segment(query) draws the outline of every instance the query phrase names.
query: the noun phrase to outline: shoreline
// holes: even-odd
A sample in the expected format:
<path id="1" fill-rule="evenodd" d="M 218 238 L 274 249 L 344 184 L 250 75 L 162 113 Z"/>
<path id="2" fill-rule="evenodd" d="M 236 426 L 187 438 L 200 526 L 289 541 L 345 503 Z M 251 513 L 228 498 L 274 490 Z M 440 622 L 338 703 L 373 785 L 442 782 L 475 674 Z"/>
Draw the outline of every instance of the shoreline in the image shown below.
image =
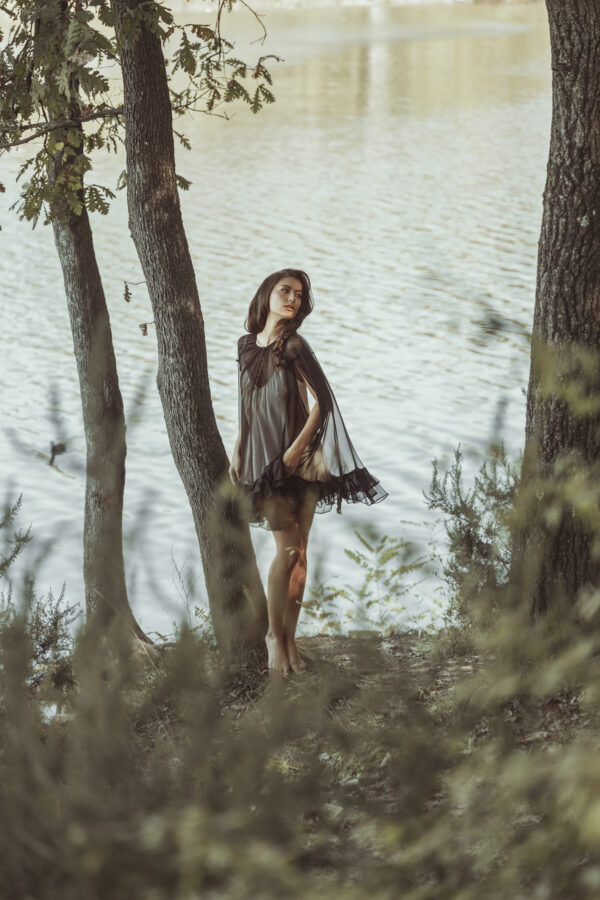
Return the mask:
<path id="1" fill-rule="evenodd" d="M 348 8 L 387 9 L 394 8 L 424 6 L 482 6 L 539 5 L 545 0 L 341 0 L 340 4 L 332 0 L 287 0 L 257 0 L 253 8 L 260 14 L 265 10 L 282 12 L 296 10 L 303 10 L 309 12 L 314 9 L 337 8 L 341 7 Z M 214 12 L 218 7 L 218 2 L 207 3 L 202 0 L 180 0 L 181 10 L 193 11 L 197 9 L 207 12 Z"/>

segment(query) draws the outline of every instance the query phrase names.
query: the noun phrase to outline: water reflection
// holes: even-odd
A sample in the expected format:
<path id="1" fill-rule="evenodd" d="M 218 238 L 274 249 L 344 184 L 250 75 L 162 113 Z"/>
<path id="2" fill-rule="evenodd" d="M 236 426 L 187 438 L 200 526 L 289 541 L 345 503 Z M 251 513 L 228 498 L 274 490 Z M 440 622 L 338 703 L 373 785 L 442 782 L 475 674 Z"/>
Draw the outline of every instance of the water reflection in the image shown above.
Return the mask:
<path id="1" fill-rule="evenodd" d="M 277 102 L 256 117 L 240 107 L 230 122 L 201 116 L 178 125 L 193 140 L 193 153 L 177 150 L 178 170 L 194 184 L 181 203 L 203 303 L 213 402 L 226 447 L 231 452 L 237 431 L 235 347 L 251 295 L 264 275 L 287 264 L 307 268 L 315 284 L 317 307 L 303 329 L 329 377 L 357 452 L 391 495 L 382 505 L 318 517 L 311 536 L 313 569 L 318 550 L 326 549 L 325 579 L 339 586 L 354 576 L 342 549 L 355 544 L 349 525 L 375 524 L 390 535 L 427 540 L 422 490 L 428 486 L 433 456 L 448 461 L 460 440 L 468 464 L 502 423 L 510 450 L 522 446 L 528 347 L 549 126 L 549 59 L 544 4 L 268 12 L 268 42 L 254 53 L 278 52 L 287 62 L 273 67 Z M 3 395 L 5 414 L 21 441 L 1 440 L 0 462 L 24 493 L 25 515 L 40 535 L 57 534 L 62 554 L 45 568 L 44 578 L 56 587 L 67 577 L 72 600 L 80 589 L 84 446 L 79 397 L 61 276 L 49 229 L 33 232 L 6 212 L 16 193 L 8 175 L 18 167 L 14 158 L 3 175 L 1 285 L 4 338 Z M 108 218 L 94 217 L 97 250 L 112 319 L 121 384 L 129 417 L 125 508 L 129 572 L 137 615 L 145 628 L 168 628 L 186 605 L 175 568 L 193 571 L 202 594 L 201 572 L 188 502 L 173 464 L 155 383 L 156 345 L 152 327 L 144 339 L 137 324 L 153 319 L 144 286 L 135 287 L 131 304 L 123 302 L 123 282 L 143 279 L 128 232 L 125 198 L 120 191 Z M 69 451 L 58 460 L 67 480 L 33 454 L 47 451 L 55 429 L 43 416 L 53 382 L 59 387 Z M 124 160 L 99 156 L 95 180 L 114 186 Z M 246 43 L 258 35 L 250 17 L 237 16 L 232 29 Z M 272 537 L 253 534 L 263 572 L 269 567 Z M 185 5 L 185 17 L 198 22 L 201 6 Z M 431 595 L 432 584 L 420 587 L 412 602 Z"/>
<path id="2" fill-rule="evenodd" d="M 454 109 L 461 111 L 487 103 L 493 98 L 508 102 L 521 98 L 524 85 L 517 72 L 540 48 L 540 31 L 520 24 L 502 28 L 486 22 L 479 27 L 429 28 L 390 28 L 385 36 L 371 37 L 366 26 L 361 40 L 324 48 L 317 44 L 305 69 L 296 68 L 286 91 L 295 98 L 301 98 L 298 110 L 322 119 L 343 119 L 350 116 L 402 115 L 409 111 L 424 115 Z M 548 81 L 542 76 L 537 85 L 527 85 L 527 89 L 538 89 Z M 506 79 L 507 65 L 513 76 Z M 281 71 L 275 70 L 277 79 L 281 78 Z"/>
<path id="3" fill-rule="evenodd" d="M 296 107 L 324 118 L 380 112 L 390 115 L 402 114 L 410 103 L 412 110 L 422 114 L 450 108 L 463 109 L 496 99 L 508 102 L 521 98 L 523 91 L 548 90 L 549 73 L 531 61 L 547 50 L 547 28 L 544 5 L 540 2 L 517 7 L 509 5 L 441 5 L 344 8 L 337 10 L 310 9 L 282 11 L 280 1 L 274 4 L 256 4 L 267 29 L 267 38 L 259 52 L 282 54 L 288 63 L 305 62 L 305 67 L 273 67 L 277 79 L 290 78 L 289 85 Z M 226 34 L 250 49 L 262 32 L 248 13 L 241 11 L 226 20 Z M 196 21 L 204 3 L 183 3 L 180 21 Z M 323 105 L 324 96 L 332 101 Z"/>

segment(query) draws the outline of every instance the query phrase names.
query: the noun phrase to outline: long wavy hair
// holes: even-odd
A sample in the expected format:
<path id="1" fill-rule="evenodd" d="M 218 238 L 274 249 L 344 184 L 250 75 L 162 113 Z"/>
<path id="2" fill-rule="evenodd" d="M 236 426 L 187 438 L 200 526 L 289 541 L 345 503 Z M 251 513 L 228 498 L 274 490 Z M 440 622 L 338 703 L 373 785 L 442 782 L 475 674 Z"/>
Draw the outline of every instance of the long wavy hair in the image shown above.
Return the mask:
<path id="1" fill-rule="evenodd" d="M 314 307 L 314 301 L 309 276 L 303 271 L 290 268 L 286 268 L 275 272 L 266 277 L 260 285 L 250 304 L 245 326 L 246 330 L 251 333 L 258 334 L 264 329 L 270 308 L 270 296 L 276 284 L 283 278 L 295 278 L 302 283 L 302 297 L 301 304 L 294 318 L 285 322 L 278 330 L 273 349 L 278 369 L 284 366 L 283 355 L 287 339 L 290 335 L 298 330 L 304 320 L 312 311 Z"/>

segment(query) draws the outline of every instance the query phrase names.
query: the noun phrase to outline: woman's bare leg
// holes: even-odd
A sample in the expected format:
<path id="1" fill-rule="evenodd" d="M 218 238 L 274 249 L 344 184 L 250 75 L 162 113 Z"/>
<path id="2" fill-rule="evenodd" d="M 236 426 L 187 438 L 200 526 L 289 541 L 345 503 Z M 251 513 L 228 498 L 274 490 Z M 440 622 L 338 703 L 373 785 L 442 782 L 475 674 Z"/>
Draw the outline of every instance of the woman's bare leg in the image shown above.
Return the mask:
<path id="1" fill-rule="evenodd" d="M 284 675 L 288 675 L 290 671 L 290 662 L 287 652 L 285 634 L 285 615 L 289 602 L 289 588 L 291 574 L 296 564 L 300 535 L 299 521 L 291 515 L 283 529 L 273 530 L 276 546 L 276 554 L 269 571 L 268 579 L 267 606 L 269 627 L 265 640 L 267 647 L 269 669 L 274 670 Z"/>
<path id="2" fill-rule="evenodd" d="M 284 617 L 284 639 L 287 657 L 292 670 L 296 672 L 302 672 L 306 670 L 306 665 L 300 656 L 295 641 L 295 634 L 301 606 L 306 579 L 307 566 L 306 561 L 306 547 L 299 548 L 299 556 L 290 576 L 288 602 Z"/>
<path id="3" fill-rule="evenodd" d="M 296 561 L 290 575 L 288 595 L 288 600 L 283 619 L 286 652 L 291 667 L 296 673 L 306 671 L 306 664 L 300 656 L 295 641 L 295 635 L 305 587 L 307 571 L 307 544 L 316 506 L 317 498 L 316 494 L 308 493 L 300 511 L 298 524 L 299 532 L 298 551 Z"/>

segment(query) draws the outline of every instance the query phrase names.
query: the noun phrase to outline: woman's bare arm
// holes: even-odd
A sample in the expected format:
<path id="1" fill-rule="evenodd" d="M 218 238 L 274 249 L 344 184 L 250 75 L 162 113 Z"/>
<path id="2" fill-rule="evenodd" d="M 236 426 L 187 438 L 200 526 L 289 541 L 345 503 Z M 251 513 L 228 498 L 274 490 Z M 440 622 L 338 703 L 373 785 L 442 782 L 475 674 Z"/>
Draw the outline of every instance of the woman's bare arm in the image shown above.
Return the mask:
<path id="1" fill-rule="evenodd" d="M 294 456 L 299 457 L 302 453 L 309 442 L 320 423 L 320 411 L 316 393 L 307 378 L 301 376 L 302 380 L 315 399 L 314 403 L 307 419 L 302 429 L 288 449 Z"/>
<path id="2" fill-rule="evenodd" d="M 239 480 L 241 463 L 241 433 L 239 433 L 236 442 L 232 455 L 231 463 L 229 469 L 230 480 L 235 484 Z"/>
<path id="3" fill-rule="evenodd" d="M 305 423 L 302 429 L 292 444 L 289 449 L 296 452 L 301 455 L 307 445 L 320 424 L 320 413 L 318 403 L 315 402 Z"/>

